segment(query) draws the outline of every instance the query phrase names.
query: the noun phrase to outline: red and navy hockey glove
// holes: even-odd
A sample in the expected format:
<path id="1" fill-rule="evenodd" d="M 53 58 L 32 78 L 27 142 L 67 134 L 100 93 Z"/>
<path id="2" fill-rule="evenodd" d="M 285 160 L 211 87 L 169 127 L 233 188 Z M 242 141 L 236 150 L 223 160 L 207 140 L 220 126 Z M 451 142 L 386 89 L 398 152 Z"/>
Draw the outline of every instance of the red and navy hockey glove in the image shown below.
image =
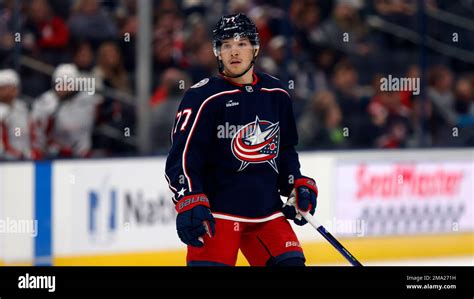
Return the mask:
<path id="1" fill-rule="evenodd" d="M 313 179 L 306 177 L 302 177 L 294 181 L 294 192 L 295 196 L 296 204 L 298 211 L 308 212 L 312 215 L 314 215 L 317 204 L 318 189 L 317 188 L 316 183 Z M 303 218 L 297 217 L 297 212 L 294 206 L 285 205 L 282 210 L 283 214 L 289 219 L 293 219 L 294 223 L 301 226 L 306 224 L 308 222 Z"/>
<path id="2" fill-rule="evenodd" d="M 200 239 L 206 232 L 210 238 L 215 235 L 215 220 L 210 210 L 209 200 L 205 194 L 194 194 L 186 196 L 176 203 L 176 209 L 178 213 L 176 222 L 178 235 L 182 242 L 190 246 L 201 247 L 205 244 Z"/>

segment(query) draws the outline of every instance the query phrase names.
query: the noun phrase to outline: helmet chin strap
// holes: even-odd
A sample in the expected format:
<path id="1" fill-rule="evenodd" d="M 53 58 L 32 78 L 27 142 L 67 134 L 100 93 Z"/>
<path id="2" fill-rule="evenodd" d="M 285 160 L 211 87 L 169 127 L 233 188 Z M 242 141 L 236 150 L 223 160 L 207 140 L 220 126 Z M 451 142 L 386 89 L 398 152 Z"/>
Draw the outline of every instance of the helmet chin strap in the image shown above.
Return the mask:
<path id="1" fill-rule="evenodd" d="M 218 57 L 218 62 L 222 67 L 219 67 L 219 73 L 223 75 L 224 76 L 231 78 L 236 78 L 240 77 L 244 75 L 251 69 L 254 64 L 256 59 L 256 55 L 255 54 L 257 50 L 255 49 L 254 48 L 253 58 L 251 62 L 245 71 L 237 75 L 229 75 L 225 74 L 223 67 L 223 66 L 222 59 L 221 61 Z"/>

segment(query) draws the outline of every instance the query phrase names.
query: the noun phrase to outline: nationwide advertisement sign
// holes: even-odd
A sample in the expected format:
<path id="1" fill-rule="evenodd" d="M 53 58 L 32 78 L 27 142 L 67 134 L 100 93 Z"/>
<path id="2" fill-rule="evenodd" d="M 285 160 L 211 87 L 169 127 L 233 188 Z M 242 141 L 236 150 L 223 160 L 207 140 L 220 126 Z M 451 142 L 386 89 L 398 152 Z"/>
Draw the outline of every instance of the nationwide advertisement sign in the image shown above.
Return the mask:
<path id="1" fill-rule="evenodd" d="M 177 236 L 175 225 L 176 213 L 164 175 L 164 159 L 150 159 L 118 160 L 114 159 L 82 163 L 66 162 L 56 163 L 54 167 L 55 171 L 53 185 L 57 187 L 55 191 L 53 204 L 55 211 L 55 252 L 60 255 L 75 253 L 127 252 L 170 249 L 183 247 Z"/>

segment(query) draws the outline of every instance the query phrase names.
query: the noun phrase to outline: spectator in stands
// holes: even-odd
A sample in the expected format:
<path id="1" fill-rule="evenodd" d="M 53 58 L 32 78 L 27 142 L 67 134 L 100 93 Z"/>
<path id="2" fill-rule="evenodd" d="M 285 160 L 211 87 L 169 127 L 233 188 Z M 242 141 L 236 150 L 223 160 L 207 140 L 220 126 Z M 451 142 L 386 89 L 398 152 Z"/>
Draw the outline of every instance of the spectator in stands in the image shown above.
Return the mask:
<path id="1" fill-rule="evenodd" d="M 85 157 L 89 157 L 91 153 L 92 145 L 91 135 L 94 124 L 96 107 L 98 102 L 97 97 L 77 88 L 76 83 L 70 85 L 69 82 L 79 82 L 79 72 L 74 64 L 63 64 L 58 66 L 54 72 L 52 82 L 53 88 L 44 93 L 34 102 L 32 114 L 35 126 L 35 133 L 37 137 L 37 147 L 41 149 L 45 157 L 50 158 Z"/>
<path id="2" fill-rule="evenodd" d="M 470 123 L 470 118 L 474 117 L 474 88 L 468 78 L 461 78 L 456 82 L 455 91 L 455 109 L 458 114 L 462 116 L 462 121 L 463 125 Z"/>
<path id="3" fill-rule="evenodd" d="M 157 11 L 160 12 L 164 12 L 166 13 L 171 12 L 175 13 L 179 12 L 180 8 L 177 2 L 173 0 L 160 0 L 159 3 L 157 7 Z"/>
<path id="4" fill-rule="evenodd" d="M 60 63 L 64 56 L 69 40 L 69 30 L 64 20 L 60 17 L 56 15 L 49 4 L 47 0 L 34 0 L 30 3 L 28 19 L 26 25 L 26 39 L 28 39 L 30 35 L 34 41 L 32 52 L 48 63 L 55 64 Z"/>
<path id="5" fill-rule="evenodd" d="M 7 0 L 0 4 L 0 67 L 11 66 L 13 62 L 12 59 L 13 50 L 15 46 L 15 42 L 13 12 L 14 0 Z"/>
<path id="6" fill-rule="evenodd" d="M 309 33 L 309 38 L 313 44 L 328 46 L 340 50 L 344 52 L 363 56 L 367 56 L 370 52 L 370 47 L 365 40 L 366 34 L 366 30 L 362 23 L 358 13 L 358 9 L 359 7 L 348 1 L 339 1 L 333 12 L 333 16 L 318 27 L 313 26 L 308 28 L 315 28 Z"/>
<path id="7" fill-rule="evenodd" d="M 124 61 L 124 65 L 127 71 L 132 72 L 135 70 L 136 36 L 138 32 L 139 27 L 138 26 L 137 5 L 138 5 L 136 0 L 124 0 L 117 4 L 121 5 L 116 9 L 115 16 L 119 30 L 119 44 L 123 57 Z"/>
<path id="8" fill-rule="evenodd" d="M 124 33 L 129 33 L 136 34 L 138 29 L 137 6 L 137 0 L 124 0 L 126 1 L 121 1 L 117 3 L 118 7 L 115 10 L 114 15 L 121 33 L 120 36 L 124 36 Z"/>
<path id="9" fill-rule="evenodd" d="M 152 148 L 154 153 L 164 154 L 167 153 L 171 145 L 170 140 L 170 133 L 176 117 L 174 112 L 177 111 L 185 89 L 183 87 L 188 85 L 190 81 L 186 74 L 175 68 L 169 68 L 163 74 L 161 80 L 160 88 L 165 90 L 166 98 L 161 103 L 155 104 L 152 103 L 152 115 L 151 134 L 150 138 L 152 141 Z"/>
<path id="10" fill-rule="evenodd" d="M 432 144 L 431 127 L 432 125 L 430 121 L 432 118 L 433 110 L 432 103 L 426 98 L 425 94 L 424 97 L 415 97 L 412 102 L 411 130 L 413 131 L 412 138 L 407 141 L 407 146 L 412 147 L 428 146 Z"/>
<path id="11" fill-rule="evenodd" d="M 203 18 L 195 15 L 196 16 L 191 16 L 186 27 L 185 34 L 185 46 L 184 50 L 186 58 L 189 63 L 189 67 L 187 70 L 191 78 L 193 83 L 197 83 L 204 78 L 208 77 L 216 73 L 217 67 L 216 59 L 213 53 L 212 44 L 205 41 L 209 40 L 209 31 Z"/>
<path id="12" fill-rule="evenodd" d="M 92 77 L 92 70 L 94 66 L 94 53 L 92 47 L 90 43 L 86 41 L 81 41 L 75 45 L 73 57 L 73 62 L 79 70 L 81 76 L 86 77 Z"/>
<path id="13" fill-rule="evenodd" d="M 125 69 L 119 47 L 113 42 L 108 41 L 101 44 L 98 50 L 97 57 L 97 64 L 92 71 L 94 76 L 96 79 L 96 85 L 99 92 L 105 88 L 110 88 L 125 92 L 131 92 L 131 87 L 129 81 L 128 75 Z"/>
<path id="14" fill-rule="evenodd" d="M 374 13 L 381 17 L 384 21 L 389 22 L 390 26 L 400 26 L 409 30 L 414 30 L 414 28 L 418 28 L 418 19 L 416 15 L 417 9 L 417 0 L 406 0 L 402 1 L 398 0 L 377 0 L 369 3 L 373 5 Z M 379 43 L 386 49 L 394 50 L 394 55 L 401 50 L 413 50 L 416 45 L 408 40 L 389 33 L 384 31 L 375 33 L 379 38 Z M 428 3 L 434 1 L 425 1 Z"/>
<path id="15" fill-rule="evenodd" d="M 455 91 L 455 109 L 459 116 L 458 126 L 459 128 L 459 132 L 457 136 L 456 142 L 449 142 L 454 146 L 474 146 L 474 90 L 473 85 L 474 81 L 470 81 L 468 77 L 462 77 L 456 82 Z"/>
<path id="16" fill-rule="evenodd" d="M 336 51 L 329 48 L 319 48 L 317 52 L 313 54 L 313 62 L 316 68 L 316 90 L 320 91 L 324 90 L 329 89 L 329 81 L 330 75 L 333 71 L 333 68 L 336 63 L 337 58 Z"/>
<path id="17" fill-rule="evenodd" d="M 409 120 L 410 112 L 406 107 L 402 105 L 401 98 L 401 93 L 397 91 L 380 91 L 372 98 L 372 99 L 368 107 L 368 112 L 370 117 L 371 123 L 368 127 L 364 127 L 364 130 L 360 132 L 368 135 L 373 142 L 371 145 L 380 148 L 400 148 L 405 146 L 410 133 L 409 124 L 410 126 Z"/>
<path id="18" fill-rule="evenodd" d="M 342 113 L 333 93 L 329 91 L 322 91 L 315 94 L 312 100 L 308 104 L 298 123 L 298 130 L 300 141 L 300 147 L 305 148 L 332 149 L 345 148 L 349 146 L 349 140 L 342 126 Z"/>
<path id="19" fill-rule="evenodd" d="M 365 115 L 363 104 L 361 101 L 361 97 L 358 84 L 358 75 L 357 71 L 353 66 L 353 65 L 346 61 L 340 61 L 335 67 L 332 77 L 331 83 L 338 103 L 341 108 L 345 125 L 349 126 L 353 131 L 355 127 Z"/>
<path id="20" fill-rule="evenodd" d="M 295 37 L 303 48 L 307 48 L 311 46 L 311 44 L 317 42 L 314 40 L 310 40 L 310 37 L 316 33 L 319 29 L 322 21 L 321 16 L 321 4 L 314 0 L 304 0 L 300 1 L 292 1 L 289 14 L 292 26 L 295 32 Z M 310 34 L 311 31 L 314 34 Z"/>
<path id="21" fill-rule="evenodd" d="M 459 116 L 455 109 L 455 102 L 453 90 L 453 75 L 447 67 L 442 65 L 438 65 L 431 68 L 428 73 L 428 97 L 431 102 L 433 107 L 432 124 L 431 128 L 434 140 L 433 139 L 434 144 L 444 143 L 443 139 L 448 138 L 452 131 L 452 128 L 458 124 Z"/>
<path id="22" fill-rule="evenodd" d="M 135 121 L 135 108 L 129 97 L 132 90 L 127 73 L 124 66 L 122 56 L 118 47 L 114 42 L 107 41 L 101 44 L 98 50 L 97 57 L 97 63 L 92 72 L 95 79 L 98 92 L 102 94 L 104 98 L 103 102 L 98 106 L 98 113 L 97 126 L 94 132 L 94 148 L 102 151 L 109 155 L 117 153 L 124 153 L 131 150 L 130 146 L 125 140 L 124 130 L 130 130 L 134 129 Z M 114 136 L 102 134 L 103 128 L 116 131 Z"/>
<path id="23" fill-rule="evenodd" d="M 18 74 L 14 71 L 10 69 L 0 70 L 0 160 L 11 160 L 37 158 L 39 153 L 33 150 L 31 144 L 32 133 L 30 129 L 31 123 L 27 106 L 23 101 L 18 98 L 20 85 L 20 80 Z"/>
<path id="24" fill-rule="evenodd" d="M 118 30 L 116 25 L 113 21 L 100 7 L 100 1 L 92 0 L 76 0 L 76 2 L 69 20 L 69 25 L 72 36 L 76 39 L 86 39 L 90 41 L 95 45 L 97 45 L 105 40 L 114 39 L 117 37 Z"/>
<path id="25" fill-rule="evenodd" d="M 217 62 L 215 57 L 213 51 L 211 43 L 202 43 L 196 50 L 192 58 L 191 59 L 191 63 L 188 72 L 190 75 L 193 83 L 196 83 L 203 79 L 211 76 L 216 74 L 217 66 Z"/>
<path id="26" fill-rule="evenodd" d="M 183 28 L 183 20 L 178 14 L 173 11 L 164 10 L 166 11 L 160 13 L 155 24 L 153 50 L 153 69 L 155 78 L 160 78 L 161 74 L 167 69 L 171 67 L 184 68 L 188 66 L 185 60 L 184 53 L 185 44 L 182 32 Z M 159 82 L 154 82 L 154 86 L 158 86 Z"/>
<path id="27" fill-rule="evenodd" d="M 239 0 L 231 0 L 227 2 L 227 7 L 229 14 L 234 14 L 240 12 L 245 12 L 249 11 L 253 3 L 251 2 L 253 1 Z"/>
<path id="28" fill-rule="evenodd" d="M 256 25 L 259 31 L 260 47 L 263 50 L 267 48 L 269 42 L 274 35 L 279 35 L 281 28 L 277 27 L 289 26 L 289 23 L 281 24 L 286 21 L 284 17 L 286 13 L 281 9 L 267 5 L 263 5 L 261 6 L 255 6 L 249 10 L 248 15 L 251 19 Z"/>
<path id="29" fill-rule="evenodd" d="M 166 69 L 174 67 L 175 68 L 183 68 L 180 59 L 174 55 L 173 50 L 173 41 L 171 37 L 167 36 L 163 36 L 158 38 L 154 41 L 153 50 L 153 69 L 155 78 L 159 78 Z M 154 82 L 155 87 L 160 82 Z"/>
<path id="30" fill-rule="evenodd" d="M 195 51 L 203 45 L 201 44 L 206 44 L 206 41 L 210 39 L 208 32 L 209 32 L 204 18 L 198 15 L 190 16 L 186 23 L 184 35 L 185 40 L 184 41 L 184 52 L 189 53 Z"/>
<path id="31" fill-rule="evenodd" d="M 289 41 L 283 36 L 279 35 L 272 38 L 269 42 L 266 55 L 264 54 L 257 60 L 259 65 L 264 71 L 273 76 L 280 76 L 285 69 L 286 47 Z"/>
<path id="32" fill-rule="evenodd" d="M 27 17 L 25 24 L 22 28 L 21 33 L 21 46 L 23 53 L 37 60 L 54 66 L 69 60 L 68 45 L 70 38 L 69 30 L 64 19 L 56 14 L 47 0 L 34 0 L 27 3 L 26 8 Z M 49 75 L 41 72 L 37 72 L 30 69 L 21 69 L 23 92 L 33 98 L 38 96 L 49 88 L 50 79 Z"/>

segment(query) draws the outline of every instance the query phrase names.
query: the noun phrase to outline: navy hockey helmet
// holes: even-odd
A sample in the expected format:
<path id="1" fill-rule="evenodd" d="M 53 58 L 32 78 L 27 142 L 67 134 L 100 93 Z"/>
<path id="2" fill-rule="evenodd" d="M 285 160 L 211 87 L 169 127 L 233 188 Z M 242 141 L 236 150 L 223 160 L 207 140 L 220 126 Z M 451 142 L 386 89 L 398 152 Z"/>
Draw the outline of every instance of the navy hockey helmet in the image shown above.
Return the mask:
<path id="1" fill-rule="evenodd" d="M 218 60 L 219 72 L 223 75 L 224 67 L 222 62 L 218 57 L 220 53 L 220 48 L 224 40 L 232 38 L 248 38 L 254 49 L 254 53 L 252 61 L 247 69 L 242 73 L 233 77 L 239 77 L 248 72 L 255 62 L 256 58 L 256 53 L 260 45 L 258 30 L 255 24 L 243 13 L 236 14 L 221 17 L 213 31 L 213 48 L 214 54 Z"/>

